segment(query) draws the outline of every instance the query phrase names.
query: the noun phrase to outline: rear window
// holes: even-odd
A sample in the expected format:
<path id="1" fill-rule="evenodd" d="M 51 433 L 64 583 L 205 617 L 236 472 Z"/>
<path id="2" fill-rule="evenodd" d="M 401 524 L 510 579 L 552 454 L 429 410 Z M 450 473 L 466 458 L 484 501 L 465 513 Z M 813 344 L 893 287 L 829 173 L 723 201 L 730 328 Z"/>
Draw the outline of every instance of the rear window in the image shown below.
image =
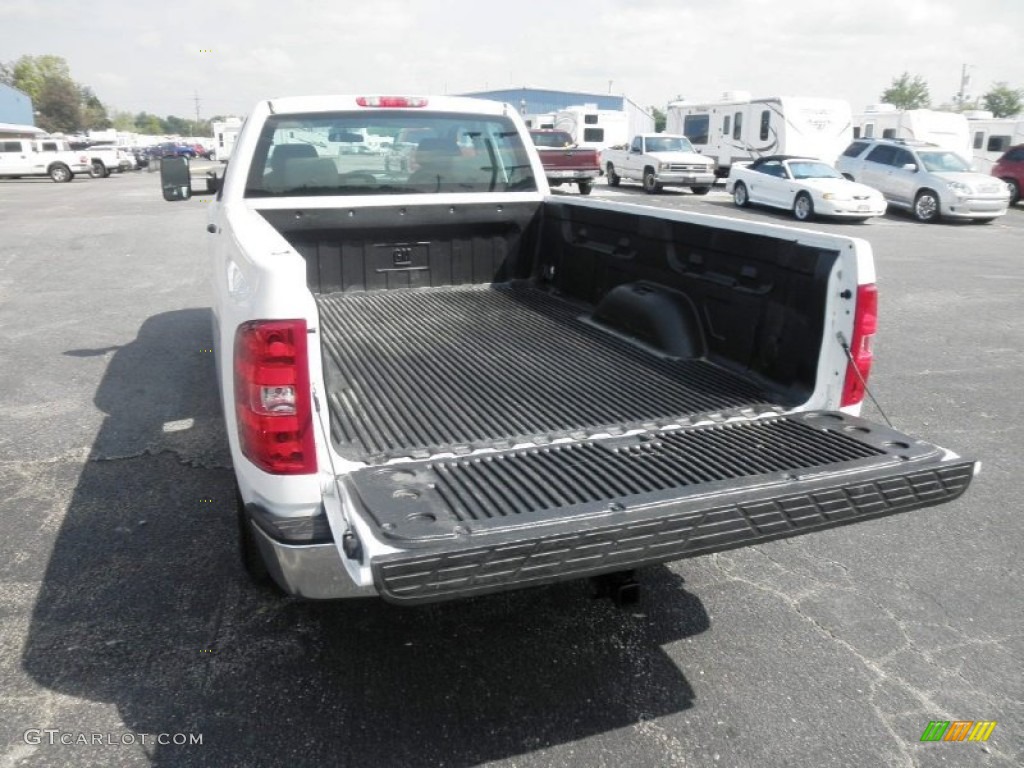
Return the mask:
<path id="1" fill-rule="evenodd" d="M 534 144 L 539 147 L 552 148 L 560 148 L 570 146 L 574 143 L 570 134 L 563 131 L 532 131 L 530 134 Z"/>
<path id="2" fill-rule="evenodd" d="M 481 193 L 537 190 L 528 154 L 513 123 L 507 117 L 397 110 L 364 110 L 354 112 L 325 113 L 271 116 L 263 126 L 246 187 L 246 197 L 286 197 L 412 193 Z M 395 162 L 398 147 L 406 147 L 402 162 Z"/>
<path id="3" fill-rule="evenodd" d="M 843 155 L 847 157 L 858 157 L 864 150 L 868 146 L 868 142 L 853 142 L 844 150 Z"/>

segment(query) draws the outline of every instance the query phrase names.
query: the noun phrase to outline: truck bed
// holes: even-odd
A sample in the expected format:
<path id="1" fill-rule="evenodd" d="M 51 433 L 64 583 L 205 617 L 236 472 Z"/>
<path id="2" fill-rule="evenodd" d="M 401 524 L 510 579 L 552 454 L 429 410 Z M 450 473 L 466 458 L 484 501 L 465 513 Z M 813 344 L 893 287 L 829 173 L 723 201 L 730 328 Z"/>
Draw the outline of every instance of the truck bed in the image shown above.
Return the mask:
<path id="1" fill-rule="evenodd" d="M 344 458 L 375 463 L 401 457 L 424 458 L 440 453 L 463 453 L 482 448 L 506 448 L 525 442 L 548 444 L 560 438 L 582 438 L 598 433 L 620 434 L 631 429 L 684 425 L 710 417 L 771 412 L 779 408 L 758 385 L 705 359 L 675 359 L 592 322 L 586 307 L 521 282 L 364 293 L 337 293 L 317 296 L 321 319 L 326 383 L 334 446 Z"/>
<path id="2" fill-rule="evenodd" d="M 551 199 L 538 208 L 529 205 L 388 207 L 363 211 L 263 211 L 305 259 L 307 284 L 318 306 L 320 346 L 332 441 L 341 457 L 368 465 L 343 472 L 344 494 L 376 539 L 396 548 L 370 560 L 376 590 L 396 603 L 425 603 L 628 569 L 793 536 L 942 503 L 958 497 L 970 483 L 975 463 L 920 440 L 843 413 L 807 411 L 819 376 L 817 352 L 829 344 L 827 300 L 841 251 L 826 244 L 660 217 L 657 212 Z M 832 299 L 849 301 L 849 290 Z"/>
<path id="3" fill-rule="evenodd" d="M 372 464 L 345 476 L 347 491 L 377 535 L 404 551 L 373 560 L 374 581 L 382 597 L 397 603 L 432 602 L 684 558 L 829 528 L 944 502 L 960 495 L 971 481 L 973 461 L 946 461 L 942 449 L 846 414 L 822 412 L 788 413 L 749 378 L 703 359 L 676 359 L 592 322 L 587 307 L 519 281 L 503 284 L 318 295 L 333 444 L 343 456 Z M 381 467 L 380 462 L 399 457 L 414 459 Z"/>

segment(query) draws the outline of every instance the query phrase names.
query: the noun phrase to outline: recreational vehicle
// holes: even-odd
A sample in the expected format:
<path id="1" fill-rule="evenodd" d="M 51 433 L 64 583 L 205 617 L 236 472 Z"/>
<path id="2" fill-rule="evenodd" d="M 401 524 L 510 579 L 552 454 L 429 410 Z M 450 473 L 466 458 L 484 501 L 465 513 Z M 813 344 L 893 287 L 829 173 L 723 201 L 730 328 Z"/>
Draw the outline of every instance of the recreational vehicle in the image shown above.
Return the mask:
<path id="1" fill-rule="evenodd" d="M 964 112 L 967 118 L 972 145 L 974 167 L 979 172 L 990 173 L 996 162 L 1010 147 L 1024 143 L 1024 115 L 1006 118 L 994 118 L 990 112 Z"/>
<path id="2" fill-rule="evenodd" d="M 554 129 L 556 113 L 552 112 L 546 113 L 529 114 L 524 117 L 525 121 L 528 128 L 542 130 L 550 130 Z"/>
<path id="3" fill-rule="evenodd" d="M 955 152 L 968 161 L 971 157 L 971 153 L 967 119 L 963 114 L 925 109 L 901 110 L 890 104 L 869 105 L 863 113 L 854 116 L 853 122 L 854 138 L 866 138 L 907 139 L 932 143 Z"/>
<path id="4" fill-rule="evenodd" d="M 218 160 L 226 163 L 229 159 L 239 132 L 242 126 L 242 119 L 230 116 L 223 121 L 213 121 L 214 143 L 214 157 Z"/>
<path id="5" fill-rule="evenodd" d="M 754 99 L 746 92 L 728 92 L 718 102 L 672 102 L 667 107 L 667 132 L 685 134 L 698 151 L 716 161 L 717 175 L 726 177 L 733 162 L 750 161 L 759 157 L 778 154 L 799 155 L 833 162 L 852 139 L 850 106 L 845 100 L 798 97 L 770 97 Z"/>
<path id="6" fill-rule="evenodd" d="M 571 135 L 577 146 L 601 150 L 608 147 L 627 144 L 630 139 L 629 118 L 625 111 L 597 109 L 596 105 L 589 104 L 578 106 L 571 106 L 556 112 L 553 129 L 565 131 Z"/>

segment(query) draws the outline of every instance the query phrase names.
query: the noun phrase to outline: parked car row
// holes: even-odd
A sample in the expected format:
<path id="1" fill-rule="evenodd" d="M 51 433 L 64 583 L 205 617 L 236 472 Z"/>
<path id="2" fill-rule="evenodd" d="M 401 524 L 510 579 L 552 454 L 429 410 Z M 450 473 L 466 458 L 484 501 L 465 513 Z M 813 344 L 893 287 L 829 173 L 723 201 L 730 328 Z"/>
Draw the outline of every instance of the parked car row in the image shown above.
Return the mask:
<path id="1" fill-rule="evenodd" d="M 186 144 L 167 142 L 148 147 L 119 147 L 111 143 L 93 143 L 53 137 L 40 139 L 17 138 L 0 140 L 0 178 L 13 178 L 47 176 L 56 182 L 69 182 L 78 174 L 87 174 L 94 178 L 105 178 L 112 174 L 147 167 L 151 159 L 176 156 L 213 158 L 213 153 L 196 144 Z"/>
<path id="2" fill-rule="evenodd" d="M 968 162 L 956 153 L 930 143 L 896 139 L 858 139 L 849 145 L 834 165 L 815 158 L 778 155 L 763 157 L 751 163 L 733 164 L 725 188 L 739 208 L 757 204 L 790 210 L 798 220 L 808 220 L 816 215 L 861 220 L 884 214 L 888 206 L 906 209 L 920 222 L 933 222 L 943 218 L 988 222 L 1006 214 L 1008 206 L 1019 200 L 1021 175 L 1024 164 L 1024 146 L 1012 148 L 988 175 L 972 171 Z"/>

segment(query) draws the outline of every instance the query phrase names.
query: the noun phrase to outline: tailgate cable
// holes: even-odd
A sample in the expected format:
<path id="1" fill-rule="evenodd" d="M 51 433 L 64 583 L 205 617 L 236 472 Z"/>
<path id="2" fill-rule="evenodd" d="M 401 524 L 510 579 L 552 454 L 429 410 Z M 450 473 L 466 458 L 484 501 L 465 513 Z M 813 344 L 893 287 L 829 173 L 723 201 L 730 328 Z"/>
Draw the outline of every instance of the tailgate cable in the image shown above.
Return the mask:
<path id="1" fill-rule="evenodd" d="M 852 368 L 868 396 L 890 428 L 894 428 L 892 423 L 874 396 L 867 384 L 853 358 L 850 348 L 842 331 L 838 331 L 836 335 L 839 342 Z"/>
<path id="2" fill-rule="evenodd" d="M 357 536 L 346 512 L 344 496 L 338 480 L 338 474 L 335 467 L 331 445 L 323 421 L 323 416 L 317 391 L 315 386 L 311 388 L 313 402 L 317 415 L 317 419 L 327 452 L 331 473 L 335 488 L 335 493 L 338 500 L 341 516 L 346 529 L 342 535 L 342 548 L 346 556 L 361 563 L 363 559 L 361 544 Z"/>

